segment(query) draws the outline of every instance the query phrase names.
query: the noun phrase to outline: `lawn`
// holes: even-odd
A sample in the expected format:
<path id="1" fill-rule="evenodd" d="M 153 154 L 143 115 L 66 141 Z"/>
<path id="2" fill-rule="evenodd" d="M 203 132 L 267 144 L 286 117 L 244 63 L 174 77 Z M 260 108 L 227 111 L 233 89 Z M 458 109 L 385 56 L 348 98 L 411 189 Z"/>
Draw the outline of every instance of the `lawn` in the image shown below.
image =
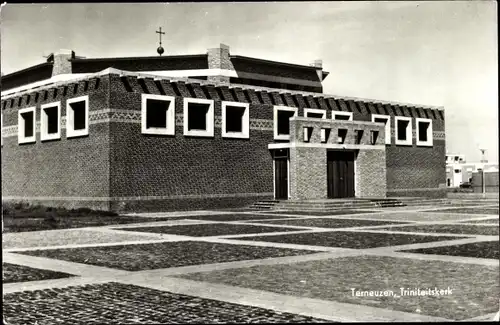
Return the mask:
<path id="1" fill-rule="evenodd" d="M 142 222 L 170 220 L 166 218 L 143 218 L 136 216 L 122 216 L 114 212 L 94 210 L 86 208 L 73 209 L 57 208 L 52 208 L 39 205 L 9 205 L 3 204 L 2 208 L 3 216 L 3 233 L 25 232 L 45 230 L 77 228 L 121 224 L 139 223 Z"/>

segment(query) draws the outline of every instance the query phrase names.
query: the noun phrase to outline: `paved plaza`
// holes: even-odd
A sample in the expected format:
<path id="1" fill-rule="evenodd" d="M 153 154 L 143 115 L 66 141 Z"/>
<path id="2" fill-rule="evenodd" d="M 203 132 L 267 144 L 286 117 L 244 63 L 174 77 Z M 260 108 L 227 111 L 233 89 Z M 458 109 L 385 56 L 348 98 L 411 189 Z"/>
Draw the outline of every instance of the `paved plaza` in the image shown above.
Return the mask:
<path id="1" fill-rule="evenodd" d="M 170 323 L 308 323 L 366 321 L 489 321 L 499 310 L 500 289 L 499 280 L 499 230 L 498 201 L 478 201 L 455 205 L 396 207 L 333 212 L 261 211 L 237 210 L 137 214 L 143 221 L 139 223 L 3 234 L 3 310 L 5 324 L 147 324 Z M 438 291 L 439 295 L 430 294 L 429 289 Z"/>

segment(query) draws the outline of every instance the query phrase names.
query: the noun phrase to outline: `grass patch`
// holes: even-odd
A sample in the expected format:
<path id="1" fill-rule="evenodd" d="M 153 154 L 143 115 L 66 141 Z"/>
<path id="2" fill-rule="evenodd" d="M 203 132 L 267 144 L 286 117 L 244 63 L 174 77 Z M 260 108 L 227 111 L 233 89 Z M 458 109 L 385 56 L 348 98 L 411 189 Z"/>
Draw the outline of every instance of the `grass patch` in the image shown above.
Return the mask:
<path id="1" fill-rule="evenodd" d="M 24 203 L 19 203 L 15 204 L 3 204 L 2 208 L 3 216 L 3 233 L 25 232 L 45 230 L 64 229 L 122 224 L 168 220 L 167 218 L 143 218 L 135 216 L 121 216 L 115 212 L 109 211 L 93 210 L 88 208 L 68 209 L 59 207 L 55 208 L 41 205 L 31 205 Z"/>

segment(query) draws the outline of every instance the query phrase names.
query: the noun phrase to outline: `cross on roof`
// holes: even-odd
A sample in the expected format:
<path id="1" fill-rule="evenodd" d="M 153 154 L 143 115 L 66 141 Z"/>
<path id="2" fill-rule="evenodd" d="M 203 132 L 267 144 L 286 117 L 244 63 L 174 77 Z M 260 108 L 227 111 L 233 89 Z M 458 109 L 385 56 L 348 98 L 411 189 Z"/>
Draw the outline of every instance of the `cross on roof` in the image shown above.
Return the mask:
<path id="1" fill-rule="evenodd" d="M 159 31 L 157 31 L 155 32 L 159 34 L 159 43 L 161 47 L 162 42 L 161 41 L 161 37 L 162 33 L 164 36 L 165 32 L 162 32 L 162 28 L 160 27 L 159 26 Z"/>

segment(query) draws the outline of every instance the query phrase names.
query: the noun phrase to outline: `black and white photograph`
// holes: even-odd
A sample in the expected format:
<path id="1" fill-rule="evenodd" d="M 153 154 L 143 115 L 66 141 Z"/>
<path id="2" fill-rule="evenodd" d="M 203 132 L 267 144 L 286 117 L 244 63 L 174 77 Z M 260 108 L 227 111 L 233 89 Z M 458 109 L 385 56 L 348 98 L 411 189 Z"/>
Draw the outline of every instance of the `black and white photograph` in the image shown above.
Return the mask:
<path id="1" fill-rule="evenodd" d="M 332 323 L 341 322 L 483 322 L 500 321 L 498 69 L 498 40 L 497 1 L 365 1 L 17 3 L 2 2 L 0 9 L 2 255 L 3 325 Z"/>

